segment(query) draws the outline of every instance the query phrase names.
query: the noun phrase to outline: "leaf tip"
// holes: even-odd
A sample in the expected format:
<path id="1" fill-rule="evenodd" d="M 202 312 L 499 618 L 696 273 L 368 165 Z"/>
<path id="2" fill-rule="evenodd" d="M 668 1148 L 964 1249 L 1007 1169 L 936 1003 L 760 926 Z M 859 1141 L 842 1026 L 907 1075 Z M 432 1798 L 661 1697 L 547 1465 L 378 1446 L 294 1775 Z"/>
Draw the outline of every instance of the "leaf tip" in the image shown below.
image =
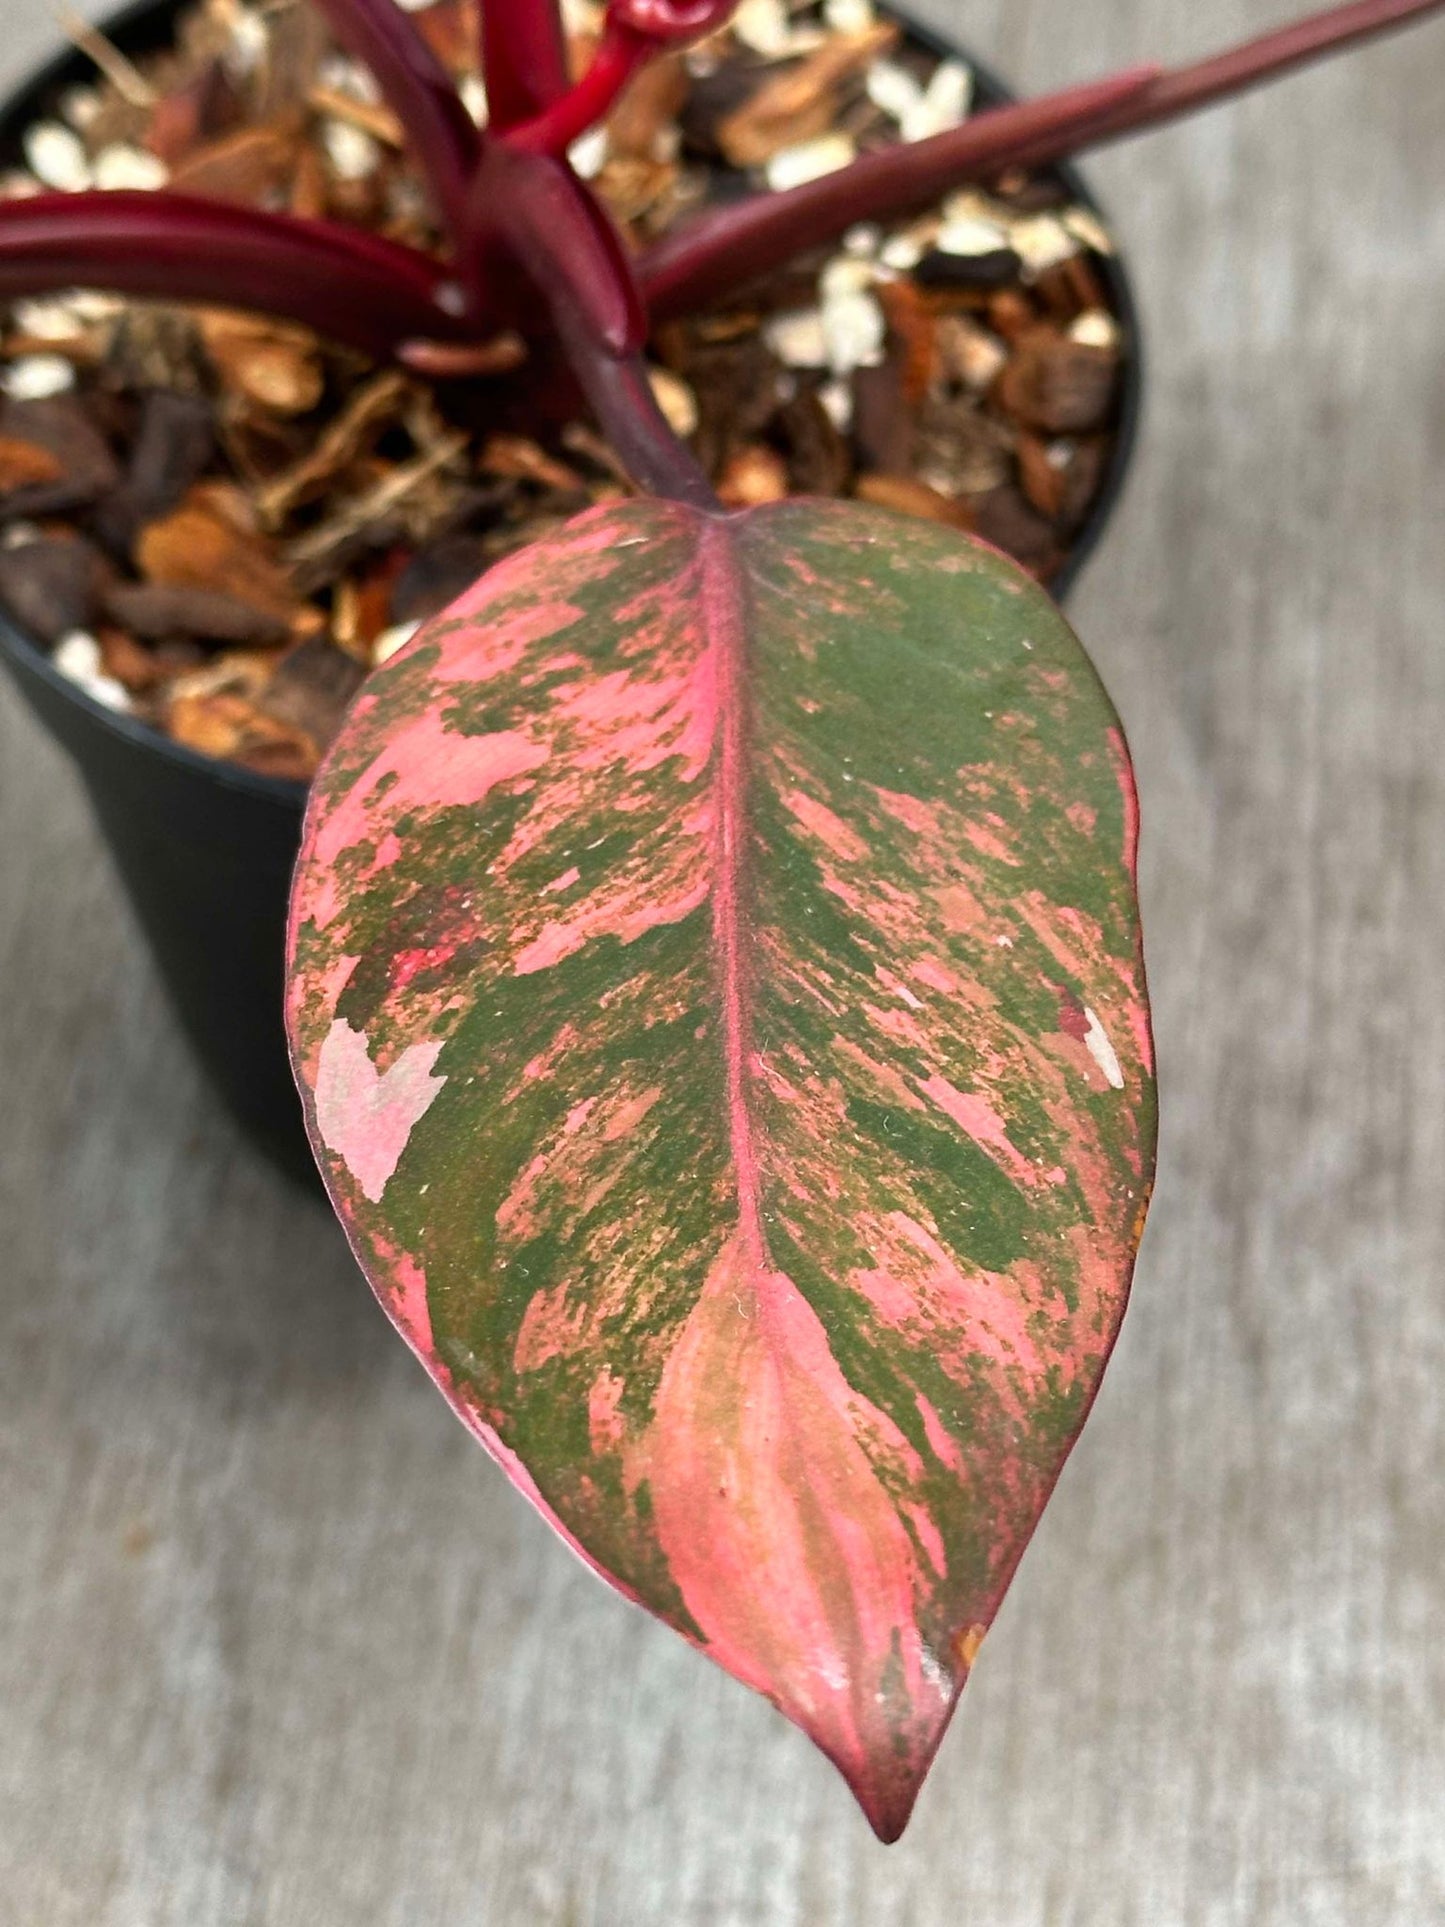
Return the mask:
<path id="1" fill-rule="evenodd" d="M 886 1846 L 895 1844 L 901 1837 L 909 1822 L 922 1782 L 920 1777 L 905 1786 L 882 1791 L 853 1784 L 852 1791 L 879 1842 Z"/>
<path id="2" fill-rule="evenodd" d="M 954 1712 L 963 1683 L 960 1679 L 952 1696 L 928 1718 L 915 1718 L 906 1734 L 890 1722 L 868 1723 L 846 1751 L 837 1744 L 838 1735 L 820 1724 L 789 1714 L 838 1770 L 878 1840 L 885 1846 L 896 1843 L 907 1827 Z"/>

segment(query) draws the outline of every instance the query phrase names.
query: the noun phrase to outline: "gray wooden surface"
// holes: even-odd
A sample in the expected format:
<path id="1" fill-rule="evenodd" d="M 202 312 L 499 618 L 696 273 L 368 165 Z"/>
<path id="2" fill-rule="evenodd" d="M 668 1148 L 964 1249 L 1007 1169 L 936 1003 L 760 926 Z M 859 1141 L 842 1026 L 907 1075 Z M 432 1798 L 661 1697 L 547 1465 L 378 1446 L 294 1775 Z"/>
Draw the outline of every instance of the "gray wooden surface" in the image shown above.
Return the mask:
<path id="1" fill-rule="evenodd" d="M 766 1707 L 598 1586 L 508 1491 L 388 1331 L 323 1212 L 270 1176 L 217 1112 L 187 1060 L 65 767 L 4 693 L 0 714 L 0 1913 L 6 1927 L 886 1927 L 1418 1927 L 1445 1918 L 1445 753 L 1445 217 L 1445 23 L 1096 165 L 1137 269 L 1152 354 L 1144 444 L 1127 502 L 1073 609 L 1129 724 L 1142 779 L 1145 896 L 1164 1100 L 1161 1181 L 1129 1319 L 1100 1402 L 985 1651 L 909 1835 L 878 1848 L 831 1771 Z M 976 0 L 951 18 L 1030 87 L 1151 54 L 1198 52 L 1285 9 L 1221 0 Z M 17 70 L 50 40 L 45 0 L 7 0 L 0 71 Z"/>

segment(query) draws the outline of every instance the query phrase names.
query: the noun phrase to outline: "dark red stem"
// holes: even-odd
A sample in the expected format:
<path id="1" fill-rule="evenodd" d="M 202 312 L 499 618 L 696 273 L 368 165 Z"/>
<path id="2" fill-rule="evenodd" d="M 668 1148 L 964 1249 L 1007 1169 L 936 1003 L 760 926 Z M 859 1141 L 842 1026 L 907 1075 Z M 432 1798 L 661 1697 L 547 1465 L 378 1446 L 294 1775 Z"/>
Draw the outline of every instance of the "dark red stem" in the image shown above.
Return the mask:
<path id="1" fill-rule="evenodd" d="M 1087 129 L 1084 139 L 1046 154 L 1046 160 L 1151 128 L 1237 94 L 1307 64 L 1404 27 L 1440 9 L 1445 0 L 1351 0 L 1348 4 L 1312 15 L 1196 63 L 1165 71 L 1145 94 L 1122 105 L 1114 116 Z"/>
<path id="2" fill-rule="evenodd" d="M 625 86 L 646 62 L 720 29 L 735 9 L 735 0 L 609 0 L 600 43 L 584 76 L 534 117 L 509 128 L 506 137 L 511 144 L 533 152 L 563 155 L 574 141 L 604 118 Z"/>
<path id="3" fill-rule="evenodd" d="M 623 466 L 639 486 L 658 495 L 707 507 L 719 505 L 691 452 L 673 433 L 657 405 L 641 355 L 649 327 L 627 254 L 609 219 L 562 159 L 519 149 L 499 140 L 490 143 L 474 192 L 491 211 L 496 242 L 506 250 L 531 285 L 542 314 L 561 343 L 568 364 Z"/>
<path id="4" fill-rule="evenodd" d="M 535 118 L 511 128 L 505 136 L 507 144 L 531 152 L 562 156 L 574 141 L 603 119 L 624 87 L 656 49 L 655 44 L 609 23 L 593 60 L 581 80 Z"/>
<path id="5" fill-rule="evenodd" d="M 834 239 L 856 220 L 888 220 L 935 200 L 952 187 L 1143 130 L 1441 9 L 1445 0 L 1354 0 L 1177 70 L 1143 69 L 986 114 L 945 135 L 872 153 L 822 180 L 715 211 L 645 252 L 637 273 L 606 214 L 557 153 L 605 111 L 648 48 L 628 43 L 699 30 L 725 0 L 615 0 L 595 68 L 569 93 L 556 0 L 484 0 L 484 33 L 495 122 L 512 128 L 512 138 L 481 141 L 445 73 L 392 0 L 319 0 L 337 32 L 376 73 L 435 188 L 463 264 L 455 273 L 419 252 L 357 230 L 170 193 L 55 195 L 0 204 L 0 301 L 77 284 L 137 296 L 248 307 L 294 319 L 379 359 L 428 342 L 475 343 L 497 325 L 546 317 L 623 461 L 642 485 L 681 499 L 713 501 L 697 465 L 660 416 L 639 357 L 650 321 L 713 302 L 737 286 Z M 481 287 L 491 262 L 504 261 L 515 297 L 506 302 Z"/>
<path id="6" fill-rule="evenodd" d="M 482 56 L 491 131 L 502 133 L 541 114 L 566 92 L 568 84 L 566 48 L 557 0 L 481 0 Z"/>
<path id="7" fill-rule="evenodd" d="M 1060 128 L 1089 128 L 1157 83 L 1159 68 L 1141 69 L 1033 101 L 989 111 L 953 130 L 919 141 L 878 150 L 831 174 L 789 190 L 741 201 L 707 214 L 646 250 L 639 263 L 639 279 L 651 313 L 658 319 L 707 304 L 814 247 L 826 245 L 856 222 L 890 219 L 928 204 L 961 182 L 1008 165 L 1029 162 Z"/>
<path id="8" fill-rule="evenodd" d="M 692 451 L 677 437 L 658 406 L 641 353 L 620 356 L 604 349 L 593 334 L 565 314 L 559 317 L 558 332 L 570 369 L 619 461 L 633 481 L 647 493 L 717 511 L 722 507 Z"/>
<path id="9" fill-rule="evenodd" d="M 291 319 L 375 358 L 388 358 L 405 339 L 471 339 L 480 329 L 462 314 L 462 292 L 447 268 L 417 251 L 352 228 L 248 209 L 180 193 L 117 192 L 57 194 L 0 203 L 0 302 L 77 285 L 129 296 L 250 308 Z"/>
<path id="10" fill-rule="evenodd" d="M 582 328 L 611 355 L 628 355 L 641 349 L 650 331 L 630 259 L 607 214 L 563 160 L 514 148 L 507 141 L 490 142 L 473 188 L 473 227 L 484 247 L 502 250 L 519 282 L 531 284 L 547 317 L 561 332 L 561 314 L 572 316 L 571 331 Z M 506 314 L 505 321 L 527 324 L 527 314 Z"/>
<path id="11" fill-rule="evenodd" d="M 337 36 L 372 73 L 406 133 L 411 150 L 433 192 L 444 223 L 459 249 L 467 244 L 464 223 L 468 185 L 481 153 L 481 139 L 449 76 L 408 16 L 393 0 L 315 0 Z"/>
<path id="12" fill-rule="evenodd" d="M 1047 164 L 1099 143 L 1156 126 L 1305 64 L 1403 26 L 1440 9 L 1445 0 L 1352 0 L 1205 60 L 1173 70 L 1145 69 L 984 114 L 951 133 L 870 154 L 826 177 L 780 194 L 760 197 L 700 218 L 644 253 L 638 278 L 654 313 L 660 318 L 716 300 L 745 279 L 753 279 L 816 246 L 826 245 L 858 220 L 888 220 L 904 215 L 953 187 L 992 176 L 1009 166 Z"/>

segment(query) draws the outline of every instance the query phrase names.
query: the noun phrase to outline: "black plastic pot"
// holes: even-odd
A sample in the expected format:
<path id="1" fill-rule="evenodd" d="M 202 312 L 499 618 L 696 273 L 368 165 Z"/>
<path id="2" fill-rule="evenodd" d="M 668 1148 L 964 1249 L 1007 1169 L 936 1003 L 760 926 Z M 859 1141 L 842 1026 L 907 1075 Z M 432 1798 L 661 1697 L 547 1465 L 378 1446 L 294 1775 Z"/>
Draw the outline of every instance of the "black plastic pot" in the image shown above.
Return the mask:
<path id="1" fill-rule="evenodd" d="M 0 652 L 33 712 L 74 761 L 180 1021 L 220 1096 L 255 1143 L 291 1174 L 315 1179 L 287 1057 L 282 1024 L 283 948 L 289 881 L 300 837 L 305 787 L 208 759 L 93 701 L 53 667 L 45 651 L 0 618 Z M 1142 385 L 1136 315 L 1125 271 L 1112 260 L 1102 263 L 1103 280 L 1129 341 L 1117 434 L 1106 481 L 1053 592 L 1064 594 L 1099 539 L 1117 501 L 1132 450 Z M 71 50 L 53 60 L 0 112 L 0 167 L 18 163 L 23 130 L 52 109 L 59 94 L 93 72 L 86 58 Z M 175 0 L 145 0 L 108 20 L 105 31 L 123 50 L 138 56 L 167 44 Z M 964 53 L 974 73 L 984 103 L 1005 101 L 1010 94 Z M 1074 199 L 1098 208 L 1077 175 L 1066 168 L 1062 174 Z M 953 45 L 920 26 L 915 37 L 937 53 L 957 52 Z"/>

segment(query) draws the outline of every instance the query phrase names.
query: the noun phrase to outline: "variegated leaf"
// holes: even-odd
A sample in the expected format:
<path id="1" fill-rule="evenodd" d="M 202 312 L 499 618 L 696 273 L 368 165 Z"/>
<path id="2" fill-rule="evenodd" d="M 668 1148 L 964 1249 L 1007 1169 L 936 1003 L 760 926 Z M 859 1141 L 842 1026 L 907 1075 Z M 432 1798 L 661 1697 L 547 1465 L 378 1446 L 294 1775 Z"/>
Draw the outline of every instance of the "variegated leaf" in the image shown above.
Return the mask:
<path id="1" fill-rule="evenodd" d="M 725 518 L 655 501 L 596 509 L 499 566 L 369 683 L 316 784 L 293 906 L 290 1025 L 313 1138 L 335 1203 L 380 1298 L 469 1427 L 584 1559 L 795 1719 L 838 1764 L 883 1838 L 900 1832 L 976 1650 L 1091 1401 L 1122 1313 L 1149 1182 L 1155 1109 L 1133 882 L 1135 802 L 1124 742 L 1094 672 L 1048 598 L 1001 555 L 946 530 L 853 505 L 789 502 Z"/>

